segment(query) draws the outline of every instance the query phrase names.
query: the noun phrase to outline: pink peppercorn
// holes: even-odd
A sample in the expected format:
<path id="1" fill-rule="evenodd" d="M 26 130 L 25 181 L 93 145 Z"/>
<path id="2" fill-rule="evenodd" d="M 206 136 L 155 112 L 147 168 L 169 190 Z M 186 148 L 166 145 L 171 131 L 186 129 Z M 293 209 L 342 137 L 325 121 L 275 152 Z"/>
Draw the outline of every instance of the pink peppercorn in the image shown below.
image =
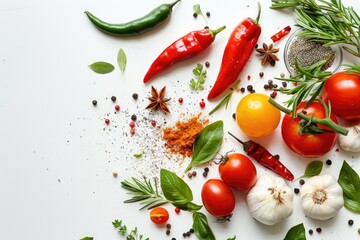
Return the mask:
<path id="1" fill-rule="evenodd" d="M 130 122 L 129 125 L 132 129 L 133 128 L 135 127 L 135 123 L 134 122 Z"/>
<path id="2" fill-rule="evenodd" d="M 175 209 L 175 213 L 179 214 L 180 212 L 180 208 L 176 207 Z"/>
<path id="3" fill-rule="evenodd" d="M 181 105 L 183 102 L 183 98 L 180 97 L 178 100 L 178 101 Z"/>
<path id="4" fill-rule="evenodd" d="M 110 120 L 109 119 L 105 119 L 105 123 L 108 124 L 110 124 Z"/>
<path id="5" fill-rule="evenodd" d="M 120 106 L 118 105 L 116 105 L 115 108 L 116 111 L 119 111 L 120 110 Z"/>
<path id="6" fill-rule="evenodd" d="M 134 135 L 135 134 L 135 130 L 133 129 L 131 129 L 130 132 L 131 135 Z"/>
<path id="7" fill-rule="evenodd" d="M 152 122 L 151 120 L 151 125 L 155 127 L 156 125 L 156 121 L 154 119 Z"/>
<path id="8" fill-rule="evenodd" d="M 204 108 L 205 107 L 205 103 L 203 98 L 199 104 L 201 108 Z"/>

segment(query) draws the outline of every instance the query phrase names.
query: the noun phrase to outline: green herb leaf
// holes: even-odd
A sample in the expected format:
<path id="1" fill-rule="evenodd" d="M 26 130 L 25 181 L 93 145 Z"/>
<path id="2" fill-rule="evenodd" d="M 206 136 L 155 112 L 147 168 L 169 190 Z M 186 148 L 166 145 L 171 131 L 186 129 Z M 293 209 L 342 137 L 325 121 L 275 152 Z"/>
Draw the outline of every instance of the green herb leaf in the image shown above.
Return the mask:
<path id="1" fill-rule="evenodd" d="M 138 231 L 136 226 L 133 230 L 132 229 L 129 233 L 126 225 L 123 225 L 122 220 L 114 220 L 112 223 L 114 228 L 118 230 L 118 231 L 122 236 L 126 236 L 126 239 L 129 240 L 142 240 L 144 239 L 143 238 L 143 235 L 138 235 Z M 145 240 L 149 240 L 151 239 L 147 238 Z"/>
<path id="2" fill-rule="evenodd" d="M 232 237 L 227 239 L 228 240 L 236 240 L 236 236 Z"/>
<path id="3" fill-rule="evenodd" d="M 197 5 L 193 5 L 193 9 L 195 13 L 202 16 L 206 24 L 207 22 L 207 21 L 204 14 L 203 13 L 199 4 L 195 4 Z"/>
<path id="4" fill-rule="evenodd" d="M 204 88 L 203 84 L 205 83 L 205 80 L 207 72 L 206 69 L 205 71 L 202 64 L 198 63 L 196 67 L 192 70 L 193 74 L 197 77 L 196 81 L 195 79 L 191 79 L 190 82 L 189 86 L 193 89 L 196 90 L 203 90 Z"/>
<path id="5" fill-rule="evenodd" d="M 101 62 L 95 62 L 90 65 L 89 64 L 90 69 L 91 69 L 95 72 L 101 74 L 106 74 L 112 72 L 114 70 L 114 66 L 112 64 L 105 62 L 99 61 Z"/>
<path id="6" fill-rule="evenodd" d="M 193 226 L 192 226 L 196 235 L 199 239 L 206 240 L 216 240 L 216 239 L 209 225 L 206 217 L 203 213 L 199 212 L 194 212 L 192 217 L 193 219 Z"/>
<path id="7" fill-rule="evenodd" d="M 202 206 L 191 203 L 193 199 L 193 195 L 191 190 L 189 186 L 180 178 L 174 173 L 165 169 L 160 169 L 160 182 L 161 188 L 166 199 L 171 202 L 174 206 L 184 210 L 199 210 Z"/>
<path id="8" fill-rule="evenodd" d="M 124 72 L 125 70 L 126 65 L 127 61 L 127 58 L 125 53 L 123 49 L 121 48 L 120 47 L 117 57 L 117 61 L 121 71 Z"/>
<path id="9" fill-rule="evenodd" d="M 347 209 L 356 213 L 360 213 L 360 191 L 359 193 L 360 185 L 360 181 L 359 176 L 351 167 L 346 161 L 344 161 L 339 175 L 338 182 L 342 188 L 343 189 L 344 205 Z"/>
<path id="10" fill-rule="evenodd" d="M 223 140 L 223 121 L 220 120 L 209 125 L 204 128 L 196 139 L 194 145 L 193 150 L 192 159 L 190 163 L 185 170 L 186 173 L 191 167 L 206 163 L 213 159 L 220 148 Z"/>
<path id="11" fill-rule="evenodd" d="M 305 229 L 303 223 L 302 223 L 290 228 L 285 237 L 284 240 L 306 240 Z"/>
<path id="12" fill-rule="evenodd" d="M 215 112 L 225 105 L 225 109 L 227 109 L 228 104 L 233 93 L 236 89 L 238 85 L 240 82 L 240 80 L 238 80 L 235 84 L 230 93 L 227 94 L 220 102 L 216 107 L 209 112 L 209 115 L 213 114 Z"/>
<path id="13" fill-rule="evenodd" d="M 93 240 L 95 238 L 91 237 L 85 237 L 83 238 L 79 239 L 81 240 Z"/>
<path id="14" fill-rule="evenodd" d="M 303 175 L 296 179 L 307 177 L 310 177 L 319 175 L 321 173 L 323 165 L 323 163 L 324 162 L 316 160 L 318 161 L 313 161 L 309 163 L 306 167 L 305 172 Z"/>
<path id="15" fill-rule="evenodd" d="M 140 153 L 133 154 L 134 157 L 137 158 L 141 158 L 142 157 L 144 153 L 144 149 L 142 148 Z"/>

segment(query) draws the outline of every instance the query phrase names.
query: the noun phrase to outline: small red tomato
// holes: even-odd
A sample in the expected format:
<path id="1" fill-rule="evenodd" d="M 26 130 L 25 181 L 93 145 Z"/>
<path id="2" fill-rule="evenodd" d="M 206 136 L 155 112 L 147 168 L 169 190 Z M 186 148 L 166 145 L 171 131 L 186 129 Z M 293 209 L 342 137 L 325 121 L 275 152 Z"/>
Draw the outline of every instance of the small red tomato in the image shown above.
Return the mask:
<path id="1" fill-rule="evenodd" d="M 257 177 L 257 173 L 256 168 L 252 161 L 246 156 L 242 154 L 238 153 L 231 153 L 233 154 L 228 154 L 223 157 L 219 166 L 219 173 L 222 180 L 228 185 L 238 190 L 246 190 L 251 188 L 255 184 Z"/>
<path id="2" fill-rule="evenodd" d="M 232 191 L 222 180 L 216 179 L 209 179 L 202 187 L 201 195 L 203 204 L 207 211 L 212 215 L 219 218 L 232 216 L 231 215 L 235 207 L 235 199 L 234 195 Z"/>
<path id="3" fill-rule="evenodd" d="M 316 133 L 300 133 L 300 129 L 302 122 L 300 118 L 294 118 L 290 115 L 285 114 L 282 123 L 282 136 L 284 141 L 289 148 L 294 152 L 304 157 L 312 158 L 310 157 L 319 157 L 324 155 L 328 152 L 335 146 L 338 135 L 334 132 Z M 297 110 L 298 114 L 305 110 L 307 116 L 313 116 L 321 119 L 326 117 L 326 113 L 322 104 L 316 101 L 305 108 L 307 102 L 302 102 L 298 105 Z M 331 113 L 330 118 L 337 124 L 337 120 L 334 114 Z M 318 127 L 329 130 L 326 126 L 318 125 Z"/>
<path id="4" fill-rule="evenodd" d="M 360 75 L 344 72 L 338 72 L 329 77 L 326 81 L 324 87 L 322 91 L 321 98 L 326 102 L 330 101 L 331 107 L 331 111 L 337 116 L 346 120 L 360 120 Z"/>
<path id="5" fill-rule="evenodd" d="M 157 208 L 152 209 L 150 213 L 150 217 L 151 221 L 155 223 L 156 224 L 163 224 L 167 222 L 169 218 L 169 214 L 167 210 L 165 208 L 159 207 L 155 207 Z"/>

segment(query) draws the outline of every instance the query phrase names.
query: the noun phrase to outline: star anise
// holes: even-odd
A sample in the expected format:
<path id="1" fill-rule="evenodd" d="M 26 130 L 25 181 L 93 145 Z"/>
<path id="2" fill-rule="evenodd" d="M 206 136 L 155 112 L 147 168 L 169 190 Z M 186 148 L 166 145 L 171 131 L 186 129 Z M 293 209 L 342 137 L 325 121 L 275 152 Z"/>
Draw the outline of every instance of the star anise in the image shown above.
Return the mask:
<path id="1" fill-rule="evenodd" d="M 166 104 L 170 99 L 171 98 L 164 98 L 166 89 L 166 87 L 164 87 L 158 92 L 152 85 L 151 94 L 152 96 L 148 98 L 150 100 L 150 104 L 145 109 L 156 110 L 159 108 L 165 113 L 170 113 L 170 112 Z"/>
<path id="2" fill-rule="evenodd" d="M 259 55 L 264 57 L 263 58 L 261 62 L 262 67 L 263 66 L 268 62 L 273 66 L 274 66 L 276 61 L 279 61 L 278 57 L 274 54 L 280 50 L 277 48 L 273 48 L 273 44 L 268 45 L 264 43 L 263 44 L 263 48 L 256 48 L 256 51 L 261 54 Z"/>

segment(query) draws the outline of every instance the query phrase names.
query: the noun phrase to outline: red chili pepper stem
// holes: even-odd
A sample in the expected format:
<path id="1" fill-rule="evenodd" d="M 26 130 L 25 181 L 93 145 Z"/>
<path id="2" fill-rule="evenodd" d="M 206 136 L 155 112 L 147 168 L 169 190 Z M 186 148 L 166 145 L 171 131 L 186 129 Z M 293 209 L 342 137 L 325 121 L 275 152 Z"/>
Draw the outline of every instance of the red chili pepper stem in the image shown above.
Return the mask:
<path id="1" fill-rule="evenodd" d="M 252 21 L 254 21 L 258 26 L 259 22 L 261 13 L 261 6 L 259 2 L 258 3 L 258 13 L 256 19 Z"/>
<path id="2" fill-rule="evenodd" d="M 245 152 L 248 150 L 246 149 L 250 149 L 249 148 L 251 144 L 251 143 L 250 141 L 244 142 L 232 134 L 233 133 L 228 132 L 228 134 L 238 141 L 238 142 L 242 144 Z"/>
<path id="3" fill-rule="evenodd" d="M 217 34 L 227 28 L 226 27 L 225 25 L 219 28 L 214 30 L 208 29 L 209 32 L 214 39 Z"/>

